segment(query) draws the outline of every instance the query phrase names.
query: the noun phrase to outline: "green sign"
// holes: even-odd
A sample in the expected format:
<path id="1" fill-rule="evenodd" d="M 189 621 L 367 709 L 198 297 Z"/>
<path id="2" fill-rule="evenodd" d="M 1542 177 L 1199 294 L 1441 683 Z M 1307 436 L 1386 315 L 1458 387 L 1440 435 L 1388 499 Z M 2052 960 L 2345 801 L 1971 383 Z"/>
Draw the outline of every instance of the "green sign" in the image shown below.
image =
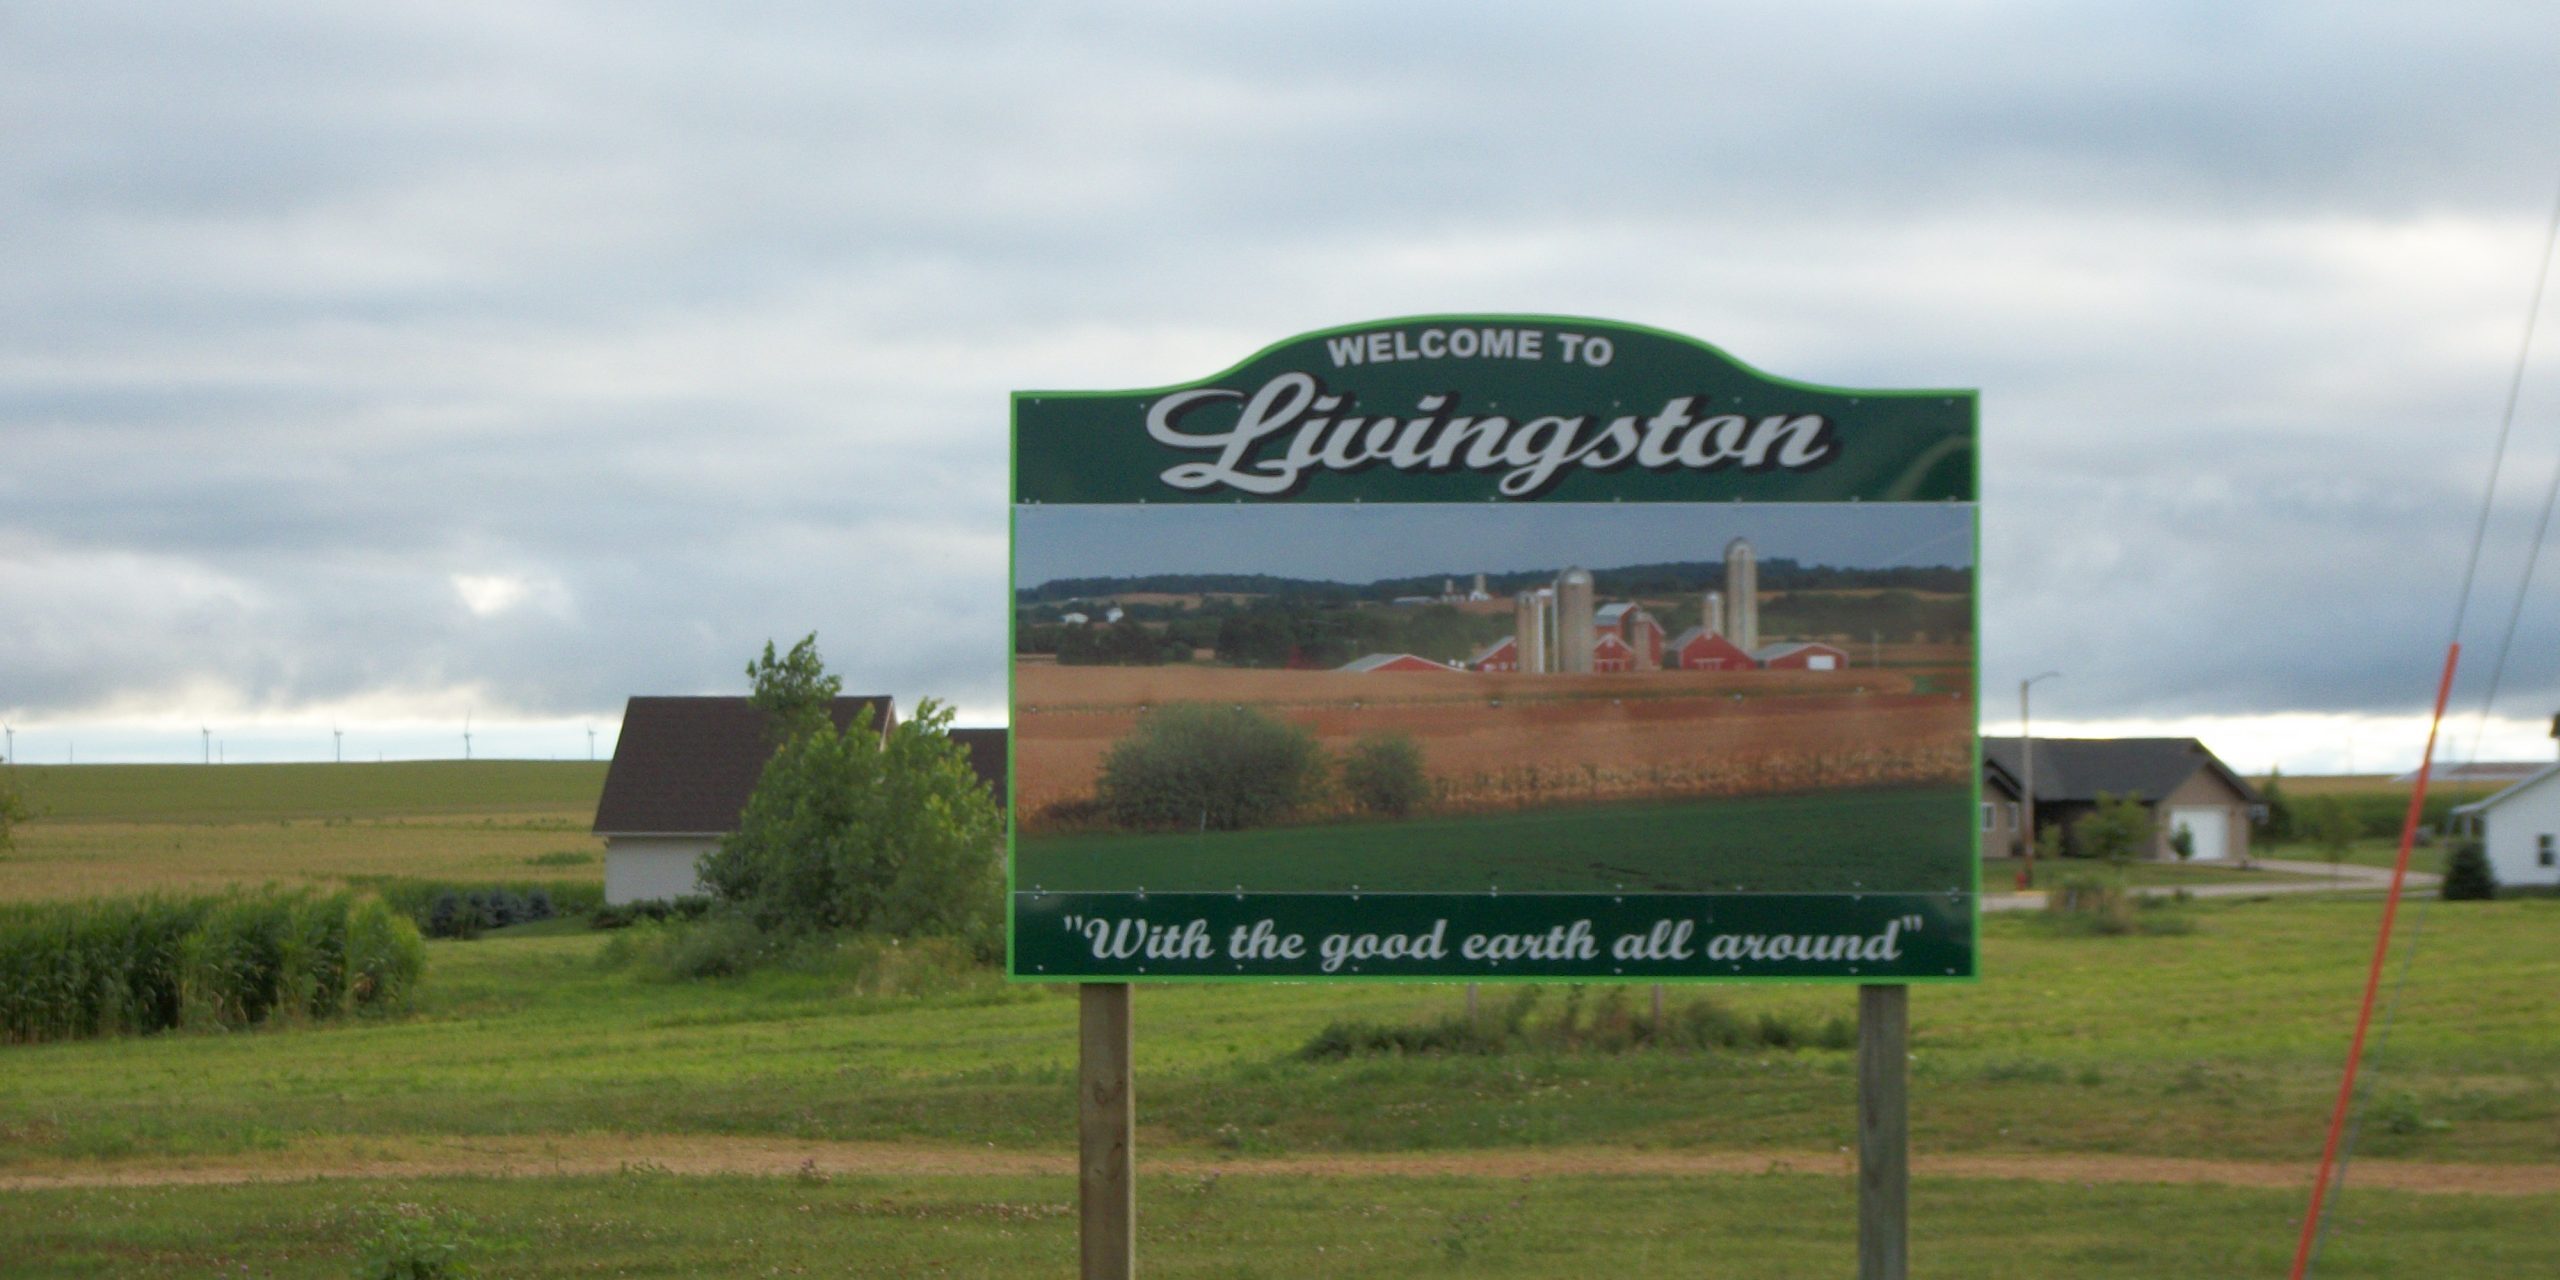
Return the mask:
<path id="1" fill-rule="evenodd" d="M 1979 875 L 1974 635 L 1976 399 L 1971 392 L 1850 390 L 1773 378 L 1682 336 L 1607 321 L 1471 315 L 1380 322 L 1293 338 L 1203 381 L 1143 391 L 1015 394 L 1011 974 L 1027 980 L 1448 979 L 1911 981 L 1973 976 Z"/>

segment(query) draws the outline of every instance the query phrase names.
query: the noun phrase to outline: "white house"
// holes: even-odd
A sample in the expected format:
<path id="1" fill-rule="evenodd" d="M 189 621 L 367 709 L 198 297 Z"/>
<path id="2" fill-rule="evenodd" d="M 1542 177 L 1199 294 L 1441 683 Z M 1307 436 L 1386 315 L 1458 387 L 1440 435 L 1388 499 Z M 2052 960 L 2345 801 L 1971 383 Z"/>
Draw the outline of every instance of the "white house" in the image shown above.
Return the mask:
<path id="1" fill-rule="evenodd" d="M 767 716 L 742 697 L 634 697 L 629 700 L 592 829 L 605 840 L 605 901 L 612 905 L 700 893 L 696 869 L 699 859 L 733 831 L 774 748 Z M 867 712 L 884 738 L 896 720 L 891 698 L 839 697 L 830 712 L 840 730 Z"/>
<path id="2" fill-rule="evenodd" d="M 2535 886 L 2560 888 L 2560 764 L 2552 764 L 2479 802 L 2454 809 L 2457 825 L 2480 834 L 2495 878 L 2501 887 Z"/>

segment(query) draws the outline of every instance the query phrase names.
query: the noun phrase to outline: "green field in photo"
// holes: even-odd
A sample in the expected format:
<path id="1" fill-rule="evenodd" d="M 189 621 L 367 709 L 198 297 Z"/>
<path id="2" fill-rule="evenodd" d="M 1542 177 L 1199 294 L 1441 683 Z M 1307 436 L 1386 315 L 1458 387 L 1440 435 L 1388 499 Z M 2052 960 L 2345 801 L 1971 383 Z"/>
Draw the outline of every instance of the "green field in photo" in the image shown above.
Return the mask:
<path id="1" fill-rule="evenodd" d="M 1972 793 L 1963 786 L 1885 788 L 1668 803 L 1607 804 L 1202 833 L 1058 835 L 1020 839 L 1017 843 L 1015 885 L 1056 891 L 1161 890 L 1343 891 L 1468 892 L 1650 891 L 1691 892 L 1971 891 Z"/>

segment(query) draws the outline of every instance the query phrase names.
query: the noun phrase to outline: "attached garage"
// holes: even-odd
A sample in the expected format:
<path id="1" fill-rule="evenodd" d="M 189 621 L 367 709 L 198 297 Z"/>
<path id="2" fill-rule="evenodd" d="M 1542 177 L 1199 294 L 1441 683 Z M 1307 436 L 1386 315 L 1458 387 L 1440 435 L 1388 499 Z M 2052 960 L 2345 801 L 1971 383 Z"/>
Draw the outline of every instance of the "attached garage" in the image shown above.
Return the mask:
<path id="1" fill-rule="evenodd" d="M 2222 807 L 2174 806 L 2168 808 L 2166 824 L 2173 840 L 2180 831 L 2187 834 L 2194 861 L 2229 861 L 2231 854 L 2231 810 Z"/>

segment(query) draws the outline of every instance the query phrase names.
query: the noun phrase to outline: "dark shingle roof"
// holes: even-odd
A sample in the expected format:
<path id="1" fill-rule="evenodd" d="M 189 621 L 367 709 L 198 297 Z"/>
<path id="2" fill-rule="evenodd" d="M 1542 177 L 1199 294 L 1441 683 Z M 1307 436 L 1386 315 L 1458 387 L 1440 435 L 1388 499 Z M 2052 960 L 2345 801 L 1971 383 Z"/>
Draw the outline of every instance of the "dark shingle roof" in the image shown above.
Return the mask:
<path id="1" fill-rule="evenodd" d="M 2201 770 L 2211 770 L 2252 804 L 2259 800 L 2255 791 L 2194 738 L 2075 739 L 2035 738 L 2035 799 L 2039 802 L 2094 802 L 2099 794 L 2134 797 L 2145 803 L 2157 803 Z M 2013 780 L 2025 776 L 2019 738 L 1984 737 L 1982 747 L 1987 769 L 1996 768 Z"/>
<path id="2" fill-rule="evenodd" d="M 947 736 L 964 747 L 968 753 L 971 767 L 988 786 L 999 809 L 1006 805 L 1009 794 L 1007 764 L 1009 744 L 1008 729 L 1000 728 L 955 728 L 947 730 Z"/>
<path id="3" fill-rule="evenodd" d="M 634 697 L 629 700 L 593 827 L 598 834 L 725 834 L 734 830 L 774 745 L 767 735 L 767 717 L 744 697 Z M 877 708 L 874 723 L 884 731 L 896 723 L 893 700 L 885 695 L 836 698 L 830 713 L 839 729 L 850 726 L 865 711 Z"/>

